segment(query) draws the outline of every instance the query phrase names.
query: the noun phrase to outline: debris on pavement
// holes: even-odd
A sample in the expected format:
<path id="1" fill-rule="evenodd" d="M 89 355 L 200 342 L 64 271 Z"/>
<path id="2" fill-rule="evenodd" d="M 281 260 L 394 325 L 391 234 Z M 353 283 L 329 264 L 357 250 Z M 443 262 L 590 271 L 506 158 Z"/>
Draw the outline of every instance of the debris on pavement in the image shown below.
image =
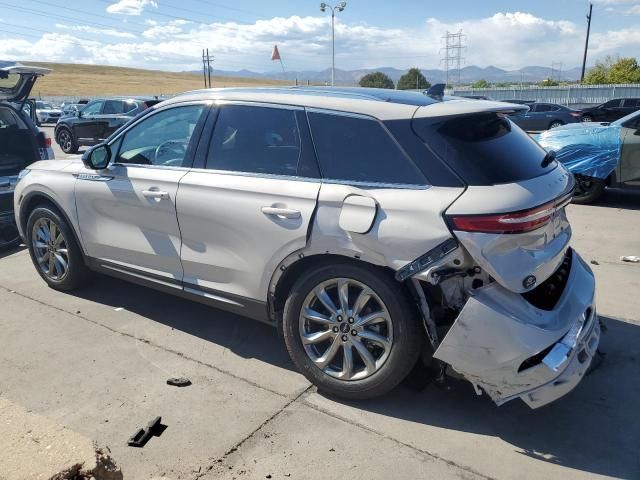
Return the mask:
<path id="1" fill-rule="evenodd" d="M 128 440 L 127 444 L 132 447 L 141 448 L 145 446 L 149 439 L 153 436 L 160 436 L 167 426 L 161 424 L 161 417 L 159 416 L 149 422 L 145 428 L 141 428 Z"/>
<path id="2" fill-rule="evenodd" d="M 600 265 L 598 261 L 594 259 L 593 258 L 590 262 L 591 264 L 596 265 Z"/>
<path id="3" fill-rule="evenodd" d="M 636 263 L 640 263 L 640 256 L 621 256 L 620 259 L 621 261 L 626 262 Z"/>
<path id="4" fill-rule="evenodd" d="M 182 387 L 190 386 L 192 383 L 189 378 L 183 377 L 173 377 L 168 379 L 167 379 L 166 383 L 171 386 Z"/>

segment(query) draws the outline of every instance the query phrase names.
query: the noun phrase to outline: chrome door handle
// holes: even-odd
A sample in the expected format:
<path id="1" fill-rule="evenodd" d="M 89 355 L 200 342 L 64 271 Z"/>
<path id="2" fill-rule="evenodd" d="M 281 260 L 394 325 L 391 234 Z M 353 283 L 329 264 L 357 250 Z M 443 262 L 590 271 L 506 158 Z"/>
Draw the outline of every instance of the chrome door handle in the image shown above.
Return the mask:
<path id="1" fill-rule="evenodd" d="M 146 198 L 163 199 L 169 199 L 169 193 L 167 192 L 155 190 L 146 190 L 142 191 L 143 196 L 148 197 Z"/>
<path id="2" fill-rule="evenodd" d="M 283 218 L 287 218 L 291 219 L 300 218 L 301 216 L 301 212 L 297 210 L 285 208 L 275 207 L 269 206 L 265 206 L 260 209 L 266 215 L 275 216 Z"/>

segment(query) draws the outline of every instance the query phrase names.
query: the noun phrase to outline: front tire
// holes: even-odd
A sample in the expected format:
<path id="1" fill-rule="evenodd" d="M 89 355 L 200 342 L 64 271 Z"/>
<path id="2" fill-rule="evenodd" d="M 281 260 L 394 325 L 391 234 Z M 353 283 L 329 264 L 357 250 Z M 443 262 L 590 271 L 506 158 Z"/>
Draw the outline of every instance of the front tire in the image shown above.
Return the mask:
<path id="1" fill-rule="evenodd" d="M 576 181 L 576 187 L 572 201 L 573 203 L 580 204 L 590 204 L 595 202 L 602 194 L 605 188 L 605 181 L 601 179 L 579 175 L 575 175 Z"/>
<path id="2" fill-rule="evenodd" d="M 65 153 L 70 154 L 74 154 L 78 152 L 79 147 L 73 136 L 72 132 L 67 128 L 61 128 L 57 134 L 56 140 L 60 147 Z"/>
<path id="3" fill-rule="evenodd" d="M 594 120 L 592 116 L 590 115 L 583 115 L 581 119 L 582 122 L 593 122 Z"/>
<path id="4" fill-rule="evenodd" d="M 416 362 L 421 349 L 423 338 L 417 316 L 400 284 L 380 269 L 366 265 L 340 263 L 316 268 L 306 273 L 295 283 L 285 304 L 283 319 L 283 329 L 286 346 L 293 361 L 303 375 L 321 391 L 349 400 L 362 400 L 382 395 L 397 386 L 408 374 Z"/>
<path id="5" fill-rule="evenodd" d="M 556 120 L 556 121 L 551 122 L 550 126 L 549 124 L 549 129 L 557 128 L 558 127 L 563 125 L 565 124 L 561 121 Z"/>
<path id="6" fill-rule="evenodd" d="M 39 274 L 51 288 L 63 291 L 71 291 L 82 285 L 89 278 L 89 271 L 85 265 L 80 248 L 69 226 L 59 213 L 53 209 L 46 206 L 34 208 L 29 217 L 26 228 L 27 244 L 32 261 Z"/>

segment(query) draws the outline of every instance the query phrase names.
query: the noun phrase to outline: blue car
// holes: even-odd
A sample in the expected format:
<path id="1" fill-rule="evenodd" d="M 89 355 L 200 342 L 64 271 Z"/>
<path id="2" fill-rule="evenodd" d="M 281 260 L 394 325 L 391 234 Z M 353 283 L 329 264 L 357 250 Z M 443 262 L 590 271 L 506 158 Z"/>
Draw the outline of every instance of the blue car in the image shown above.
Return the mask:
<path id="1" fill-rule="evenodd" d="M 640 189 L 640 111 L 637 111 L 611 123 L 601 123 L 591 122 L 564 126 L 542 133 L 537 141 L 548 151 L 553 151 L 556 159 L 564 164 L 567 169 L 573 173 L 577 181 L 574 202 L 584 204 L 592 203 L 598 199 L 606 187 L 613 187 L 629 189 Z"/>

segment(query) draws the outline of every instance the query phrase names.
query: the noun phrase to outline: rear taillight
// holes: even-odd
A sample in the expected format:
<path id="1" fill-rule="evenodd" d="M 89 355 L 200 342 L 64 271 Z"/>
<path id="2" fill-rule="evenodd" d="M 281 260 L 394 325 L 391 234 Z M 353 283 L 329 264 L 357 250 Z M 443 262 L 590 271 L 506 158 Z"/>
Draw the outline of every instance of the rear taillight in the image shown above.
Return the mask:
<path id="1" fill-rule="evenodd" d="M 38 147 L 41 148 L 50 148 L 52 145 L 52 141 L 50 137 L 44 132 L 40 131 L 37 136 L 38 142 Z"/>
<path id="2" fill-rule="evenodd" d="M 539 228 L 549 223 L 555 211 L 565 207 L 570 202 L 572 195 L 572 191 L 571 193 L 551 202 L 527 210 L 515 212 L 483 215 L 448 215 L 447 218 L 451 226 L 454 230 L 483 233 L 513 234 L 530 232 Z"/>
<path id="3" fill-rule="evenodd" d="M 582 113 L 580 112 L 570 112 L 569 114 L 570 116 L 575 117 L 577 118 L 582 116 Z"/>

